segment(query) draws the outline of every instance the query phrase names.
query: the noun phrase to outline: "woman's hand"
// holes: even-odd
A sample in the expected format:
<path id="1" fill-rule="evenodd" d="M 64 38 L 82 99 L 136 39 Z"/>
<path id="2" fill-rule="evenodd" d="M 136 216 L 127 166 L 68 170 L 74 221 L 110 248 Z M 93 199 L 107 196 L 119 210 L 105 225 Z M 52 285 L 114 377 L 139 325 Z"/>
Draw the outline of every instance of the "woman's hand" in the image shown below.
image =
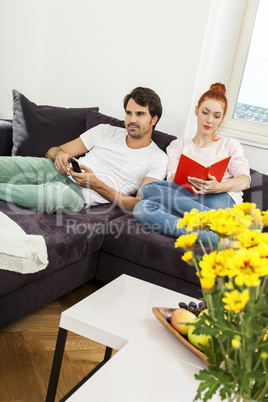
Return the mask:
<path id="1" fill-rule="evenodd" d="M 219 193 L 220 191 L 220 187 L 221 183 L 218 182 L 214 176 L 208 174 L 208 178 L 205 182 L 204 180 L 192 177 L 188 177 L 188 182 L 192 185 L 192 189 L 195 194 L 202 194 Z"/>

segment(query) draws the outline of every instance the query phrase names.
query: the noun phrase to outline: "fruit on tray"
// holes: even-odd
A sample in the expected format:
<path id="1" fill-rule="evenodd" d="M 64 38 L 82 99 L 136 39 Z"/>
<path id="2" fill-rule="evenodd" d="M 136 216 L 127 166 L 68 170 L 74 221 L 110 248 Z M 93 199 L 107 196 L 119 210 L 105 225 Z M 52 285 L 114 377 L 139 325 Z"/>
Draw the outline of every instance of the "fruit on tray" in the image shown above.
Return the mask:
<path id="1" fill-rule="evenodd" d="M 203 334 L 198 334 L 197 329 L 194 334 L 195 326 L 191 325 L 198 320 L 200 316 L 204 314 L 207 309 L 206 303 L 204 301 L 196 302 L 192 301 L 188 303 L 182 302 L 179 303 L 179 308 L 173 311 L 172 316 L 166 319 L 172 327 L 176 330 L 182 335 L 188 338 L 188 340 L 192 345 L 201 350 L 202 350 L 204 345 L 209 346 L 210 336 Z"/>
<path id="2" fill-rule="evenodd" d="M 211 337 L 210 335 L 202 334 L 203 333 L 198 333 L 198 329 L 194 334 L 195 326 L 193 325 L 191 325 L 188 331 L 188 339 L 191 344 L 197 348 L 202 350 L 203 348 L 203 346 L 209 346 Z M 194 322 L 199 320 L 199 318 L 196 318 L 193 322 L 194 325 Z"/>
<path id="3" fill-rule="evenodd" d="M 183 308 L 177 308 L 172 314 L 170 324 L 171 322 L 172 327 L 178 331 L 181 334 L 185 336 L 187 335 L 190 327 L 191 326 L 186 324 L 193 322 L 196 318 L 196 315 L 190 311 Z"/>
<path id="4" fill-rule="evenodd" d="M 180 308 L 183 308 L 191 312 L 197 316 L 203 311 L 207 309 L 207 306 L 205 301 L 201 301 L 197 303 L 193 301 L 192 301 L 188 303 L 188 304 L 184 302 L 180 302 L 179 305 Z"/>

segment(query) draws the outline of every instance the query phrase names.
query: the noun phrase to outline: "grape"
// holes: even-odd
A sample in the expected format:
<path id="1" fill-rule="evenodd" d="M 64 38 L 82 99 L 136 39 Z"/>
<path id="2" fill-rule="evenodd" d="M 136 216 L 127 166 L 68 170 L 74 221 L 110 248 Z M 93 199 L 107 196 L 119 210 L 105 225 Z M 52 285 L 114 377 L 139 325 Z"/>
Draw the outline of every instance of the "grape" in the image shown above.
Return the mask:
<path id="1" fill-rule="evenodd" d="M 167 319 L 167 321 L 170 325 L 171 323 L 171 316 L 168 316 Z"/>
<path id="2" fill-rule="evenodd" d="M 191 301 L 188 305 L 189 307 L 193 307 L 195 310 L 197 308 L 197 304 L 193 301 Z"/>
<path id="3" fill-rule="evenodd" d="M 194 314 L 195 314 L 195 310 L 196 311 L 194 307 L 190 306 L 188 306 L 187 310 L 193 313 Z"/>
<path id="4" fill-rule="evenodd" d="M 180 302 L 179 305 L 180 309 L 181 308 L 187 309 L 187 304 L 184 302 Z"/>
<path id="5" fill-rule="evenodd" d="M 178 303 L 179 307 L 187 310 L 194 314 L 198 317 L 198 316 L 200 313 L 202 311 L 208 308 L 205 301 L 201 301 L 197 303 L 193 301 L 190 301 L 188 304 L 184 302 L 180 302 Z"/>

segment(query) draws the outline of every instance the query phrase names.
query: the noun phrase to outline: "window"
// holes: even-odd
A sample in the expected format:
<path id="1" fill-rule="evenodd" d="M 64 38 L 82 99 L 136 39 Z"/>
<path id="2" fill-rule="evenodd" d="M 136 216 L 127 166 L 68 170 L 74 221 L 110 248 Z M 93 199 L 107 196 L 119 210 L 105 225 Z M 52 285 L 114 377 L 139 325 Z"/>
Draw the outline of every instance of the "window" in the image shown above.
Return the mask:
<path id="1" fill-rule="evenodd" d="M 267 22 L 268 10 L 268 0 L 247 0 L 242 20 L 241 29 L 237 43 L 235 47 L 235 54 L 232 71 L 230 73 L 228 88 L 229 107 L 224 126 L 225 131 L 229 132 L 243 138 L 251 139 L 251 141 L 262 143 L 268 145 L 268 47 L 267 43 L 268 33 L 268 26 Z"/>

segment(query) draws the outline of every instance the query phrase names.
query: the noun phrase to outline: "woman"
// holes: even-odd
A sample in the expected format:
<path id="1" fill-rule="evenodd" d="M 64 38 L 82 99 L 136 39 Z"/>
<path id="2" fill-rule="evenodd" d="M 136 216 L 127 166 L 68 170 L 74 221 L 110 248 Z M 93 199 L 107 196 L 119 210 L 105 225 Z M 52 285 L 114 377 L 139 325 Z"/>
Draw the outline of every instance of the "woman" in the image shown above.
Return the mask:
<path id="1" fill-rule="evenodd" d="M 153 181 L 142 186 L 140 193 L 141 200 L 135 207 L 133 213 L 137 221 L 157 232 L 174 237 L 178 237 L 186 233 L 185 229 L 177 229 L 178 219 L 182 217 L 186 211 L 190 212 L 194 207 L 200 211 L 231 207 L 242 202 L 242 191 L 250 186 L 249 162 L 245 159 L 243 149 L 237 140 L 218 136 L 217 131 L 225 116 L 228 104 L 225 94 L 225 86 L 219 82 L 211 85 L 210 89 L 202 95 L 195 109 L 195 114 L 197 118 L 197 132 L 193 139 L 177 139 L 171 142 L 167 149 L 169 160 L 168 164 L 167 181 Z M 227 169 L 221 182 L 218 182 L 214 176 L 209 175 L 206 181 L 193 177 L 187 177 L 193 192 L 189 191 L 173 182 L 180 157 L 182 153 L 190 154 L 203 160 L 208 164 L 216 158 L 231 155 Z M 209 243 L 205 232 L 199 231 L 203 243 Z M 210 236 L 213 244 L 216 245 L 217 235 L 211 231 Z"/>

